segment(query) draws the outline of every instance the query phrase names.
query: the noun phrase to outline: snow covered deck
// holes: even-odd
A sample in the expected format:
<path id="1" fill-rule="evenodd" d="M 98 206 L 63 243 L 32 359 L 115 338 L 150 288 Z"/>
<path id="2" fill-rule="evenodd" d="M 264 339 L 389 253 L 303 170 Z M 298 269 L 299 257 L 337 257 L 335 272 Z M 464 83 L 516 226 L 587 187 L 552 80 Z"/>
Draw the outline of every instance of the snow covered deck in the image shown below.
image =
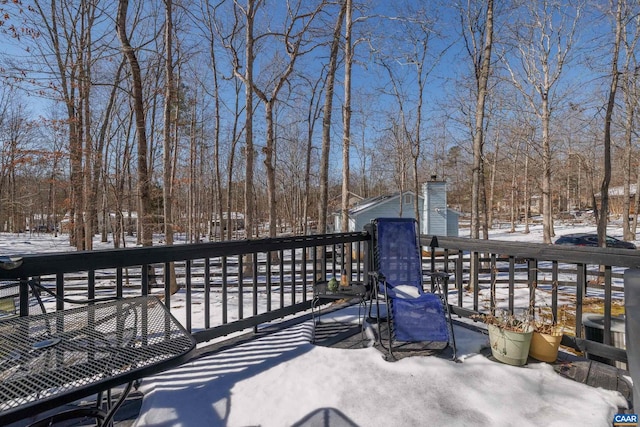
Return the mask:
<path id="1" fill-rule="evenodd" d="M 371 341 L 371 329 L 363 337 L 357 325 L 357 306 L 351 306 L 325 315 L 315 343 L 311 343 L 313 323 L 307 318 L 265 328 L 260 331 L 201 348 L 198 356 L 179 368 L 143 380 L 139 391 L 143 394 L 139 411 L 115 424 L 121 426 L 202 426 L 300 426 L 323 425 L 355 426 L 472 425 L 476 426 L 539 425 L 570 425 L 597 426 L 611 425 L 614 415 L 629 410 L 631 395 L 629 382 L 617 368 L 565 355 L 555 364 L 532 362 L 524 367 L 513 367 L 491 360 L 487 336 L 472 326 L 457 324 L 455 332 L 461 364 L 450 360 L 447 356 L 411 354 L 395 362 L 387 362 Z"/>

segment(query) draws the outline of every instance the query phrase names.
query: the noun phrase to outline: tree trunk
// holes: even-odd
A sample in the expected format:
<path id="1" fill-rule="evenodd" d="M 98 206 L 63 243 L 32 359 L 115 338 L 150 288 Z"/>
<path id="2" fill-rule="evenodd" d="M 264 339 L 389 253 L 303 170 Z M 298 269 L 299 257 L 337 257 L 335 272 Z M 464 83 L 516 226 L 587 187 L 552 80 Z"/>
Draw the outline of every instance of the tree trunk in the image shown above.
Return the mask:
<path id="1" fill-rule="evenodd" d="M 325 87 L 325 100 L 323 112 L 322 137 L 322 144 L 320 164 L 320 193 L 318 201 L 318 231 L 322 234 L 326 233 L 327 229 L 328 184 L 329 157 L 331 142 L 331 120 L 333 104 L 334 87 L 335 77 L 337 66 L 342 24 L 346 11 L 346 2 L 343 1 L 334 29 L 330 52 L 329 69 L 327 76 Z"/>
<path id="2" fill-rule="evenodd" d="M 491 55 L 493 35 L 493 0 L 488 0 L 487 4 L 486 17 L 485 37 L 483 49 L 481 66 L 477 74 L 477 95 L 475 115 L 475 125 L 473 137 L 473 158 L 472 181 L 472 201 L 471 224 L 471 238 L 479 239 L 480 221 L 480 212 L 481 178 L 483 157 L 485 104 L 487 93 L 487 88 L 491 62 Z"/>
<path id="3" fill-rule="evenodd" d="M 269 237 L 275 237 L 277 231 L 276 222 L 277 218 L 276 207 L 276 200 L 275 169 L 274 160 L 275 138 L 274 131 L 273 108 L 273 104 L 276 98 L 272 98 L 265 102 L 265 115 L 267 135 L 266 145 L 264 149 L 265 158 L 264 162 L 267 176 L 267 187 L 269 227 Z M 272 252 L 273 256 L 278 253 Z"/>
<path id="4" fill-rule="evenodd" d="M 307 114 L 307 131 L 306 140 L 305 163 L 304 188 L 303 201 L 302 199 L 303 209 L 302 218 L 304 222 L 303 230 L 305 235 L 310 234 L 309 225 L 309 207 L 310 193 L 311 163 L 311 158 L 313 147 L 313 136 L 316 122 L 319 116 L 319 110 L 320 103 L 316 101 L 316 90 L 322 79 L 318 79 L 314 86 L 314 90 L 312 91 Z"/>
<path id="5" fill-rule="evenodd" d="M 352 33 L 352 0 L 345 0 L 346 17 L 345 18 L 345 49 L 344 90 L 343 125 L 342 164 L 342 187 L 341 210 L 341 232 L 347 232 L 349 225 L 349 205 L 350 171 L 350 151 L 351 129 L 351 77 L 353 56 L 351 35 Z"/>
<path id="6" fill-rule="evenodd" d="M 342 157 L 342 187 L 341 210 L 341 232 L 349 232 L 350 166 L 351 124 L 351 84 L 353 57 L 352 34 L 352 0 L 345 0 L 345 44 L 344 53 L 345 57 L 344 80 L 343 132 Z M 344 260 L 345 271 L 341 277 L 340 284 L 343 286 L 349 286 L 351 281 L 352 271 L 352 256 L 350 244 L 343 244 L 342 253 Z"/>
<path id="7" fill-rule="evenodd" d="M 418 164 L 421 152 L 421 144 L 422 110 L 424 93 L 424 80 L 422 74 L 422 70 L 424 65 L 421 61 L 418 67 L 418 103 L 416 107 L 417 112 L 416 125 L 416 134 L 415 139 L 412 143 L 413 176 L 414 198 L 414 215 L 418 224 L 418 232 L 421 233 L 422 229 L 421 223 L 423 218 L 420 217 L 419 196 L 421 192 L 419 178 L 419 166 Z"/>
<path id="8" fill-rule="evenodd" d="M 247 0 L 245 44 L 245 72 L 244 76 L 245 90 L 245 180 L 244 187 L 245 227 L 246 239 L 253 238 L 254 228 L 254 176 L 253 103 L 254 92 L 253 83 L 253 72 L 255 55 L 254 50 L 254 22 L 256 9 L 255 0 Z M 243 272 L 245 276 L 253 276 L 253 257 L 249 254 L 244 256 Z M 228 218 L 229 223 L 232 218 Z"/>
<path id="9" fill-rule="evenodd" d="M 625 153 L 623 161 L 624 186 L 623 195 L 623 215 L 622 222 L 624 240 L 635 240 L 635 233 L 631 228 L 630 220 L 631 214 L 631 194 L 630 190 L 631 184 L 631 161 L 633 146 L 633 141 L 632 143 L 635 108 L 634 104 L 631 100 L 632 94 L 625 93 L 626 116 L 625 129 Z M 630 85 L 625 85 L 628 90 L 632 90 Z M 633 212 L 637 215 L 637 211 Z"/>
<path id="10" fill-rule="evenodd" d="M 227 217 L 230 221 L 232 210 L 232 200 L 233 174 L 236 146 L 239 140 L 241 133 L 238 129 L 239 127 L 240 110 L 239 101 L 239 92 L 235 92 L 235 111 L 232 135 L 233 140 L 231 148 L 231 152 L 228 161 L 227 190 L 227 203 L 226 207 Z M 231 241 L 233 229 L 228 221 L 229 224 L 227 228 L 227 239 Z M 223 233 L 222 224 L 222 218 L 220 218 L 221 229 L 221 233 Z"/>
<path id="11" fill-rule="evenodd" d="M 525 209 L 524 216 L 525 226 L 524 233 L 529 235 L 530 231 L 529 224 L 530 204 L 531 200 L 529 180 L 528 177 L 530 154 L 530 146 L 528 141 L 525 149 L 524 182 L 524 205 Z"/>
<path id="12" fill-rule="evenodd" d="M 485 166 L 486 164 L 483 160 L 480 164 L 480 220 L 482 231 L 481 235 L 483 239 L 488 239 L 488 227 L 489 229 L 488 220 L 488 209 L 489 209 L 487 201 L 488 199 L 487 195 Z"/>
<path id="13" fill-rule="evenodd" d="M 82 157 L 83 150 L 82 133 L 80 125 L 83 112 L 77 103 L 76 89 L 83 87 L 83 82 L 79 80 L 79 67 L 84 66 L 78 51 L 72 51 L 72 46 L 76 42 L 78 38 L 84 38 L 84 34 L 77 34 L 76 28 L 66 28 L 66 20 L 59 18 L 59 12 L 55 2 L 49 2 L 49 10 L 44 10 L 40 1 L 35 0 L 34 5 L 40 17 L 47 23 L 45 33 L 49 40 L 48 42 L 52 47 L 55 64 L 51 64 L 51 68 L 58 72 L 59 84 L 59 89 L 66 108 L 67 115 L 68 135 L 70 162 L 70 193 L 71 203 L 69 209 L 69 238 L 70 244 L 80 250 L 84 249 L 84 218 L 83 214 L 84 202 L 84 195 Z M 47 56 L 44 61 L 49 61 Z M 76 15 L 73 19 L 79 19 Z"/>
<path id="14" fill-rule="evenodd" d="M 124 57 L 116 72 L 113 85 L 104 115 L 104 119 L 101 124 L 96 143 L 96 154 L 93 165 L 93 172 L 94 176 L 92 193 L 97 194 L 101 179 L 103 184 L 103 201 L 106 198 L 107 190 L 106 178 L 104 174 L 107 169 L 104 159 L 103 153 L 105 149 L 107 136 L 107 132 L 110 126 L 112 115 L 117 97 L 122 72 L 126 63 Z M 108 207 L 105 202 L 104 208 L 107 212 L 103 220 L 103 227 L 104 231 L 102 238 L 103 243 L 107 241 L 107 227 L 109 216 Z"/>
<path id="15" fill-rule="evenodd" d="M 93 179 L 99 179 L 99 175 L 94 177 L 93 168 L 93 159 L 96 155 L 91 129 L 92 124 L 90 100 L 91 96 L 91 25 L 90 8 L 87 3 L 82 2 L 82 23 L 83 21 L 82 35 L 79 48 L 79 78 L 80 110 L 79 124 L 82 128 L 84 139 L 83 201 L 84 233 L 84 250 L 93 250 L 93 238 L 97 225 L 97 194 L 94 190 Z"/>
<path id="16" fill-rule="evenodd" d="M 483 48 L 481 67 L 476 71 L 477 85 L 477 95 L 475 115 L 475 126 L 473 136 L 473 158 L 472 181 L 472 201 L 471 224 L 471 238 L 478 239 L 480 226 L 480 210 L 483 205 L 486 213 L 486 197 L 484 203 L 481 203 L 480 196 L 484 193 L 483 160 L 484 130 L 485 104 L 487 93 L 488 80 L 490 72 L 492 43 L 493 37 L 493 0 L 488 0 L 486 12 L 485 37 Z M 472 269 L 470 277 L 476 277 L 475 269 L 476 263 L 472 263 Z M 473 289 L 478 285 L 471 280 L 469 282 L 469 288 Z"/>
<path id="17" fill-rule="evenodd" d="M 518 161 L 520 144 L 517 145 L 515 154 L 513 157 L 513 162 L 510 199 L 511 200 L 510 213 L 510 232 L 515 234 L 515 223 L 518 218 L 519 212 L 517 205 L 518 201 L 516 196 L 517 190 L 518 165 Z"/>
<path id="18" fill-rule="evenodd" d="M 631 229 L 634 234 L 637 234 L 638 215 L 640 208 L 640 163 L 636 169 L 636 177 L 637 175 L 636 184 L 636 190 L 634 198 L 634 213 L 632 225 Z"/>
<path id="19" fill-rule="evenodd" d="M 174 110 L 175 97 L 174 90 L 173 53 L 172 39 L 173 35 L 172 4 L 172 0 L 164 0 L 165 8 L 165 101 L 163 115 L 163 137 L 164 141 L 163 148 L 163 207 L 165 242 L 166 245 L 173 245 L 174 241 L 173 230 L 173 215 L 172 211 L 173 199 L 173 163 L 172 154 L 174 150 L 172 146 L 173 139 L 171 130 L 173 125 L 172 114 Z M 169 270 L 169 279 L 170 283 L 164 285 L 169 287 L 170 294 L 174 294 L 178 291 L 178 287 L 176 279 L 175 265 L 172 261 L 168 266 Z M 177 122 L 177 113 L 175 118 Z M 173 154 L 177 156 L 177 152 Z"/>
<path id="20" fill-rule="evenodd" d="M 134 106 L 136 129 L 138 146 L 137 151 L 138 183 L 138 221 L 140 222 L 141 242 L 143 246 L 152 246 L 152 230 L 150 186 L 147 163 L 147 142 L 145 120 L 145 112 L 143 95 L 141 70 L 135 52 L 128 39 L 126 28 L 126 19 L 129 0 L 119 0 L 118 5 L 116 28 L 123 50 L 131 71 L 132 85 L 132 95 Z"/>
<path id="21" fill-rule="evenodd" d="M 597 227 L 598 237 L 598 242 L 601 247 L 606 247 L 606 232 L 609 210 L 608 206 L 609 196 L 609 186 L 611 178 L 611 126 L 619 77 L 618 68 L 618 63 L 619 53 L 622 35 L 622 0 L 617 3 L 614 49 L 612 55 L 610 92 L 606 109 L 605 118 L 603 150 L 603 179 L 600 188 L 601 199 L 600 214 Z"/>
<path id="22" fill-rule="evenodd" d="M 543 145 L 542 150 L 542 205 L 543 227 L 543 243 L 551 243 L 551 238 L 554 234 L 553 231 L 551 197 L 551 160 L 550 137 L 549 129 L 550 127 L 550 114 L 547 90 L 541 94 L 542 100 L 542 141 Z"/>
<path id="23" fill-rule="evenodd" d="M 216 207 L 217 207 L 216 215 L 220 225 L 219 234 L 220 240 L 223 240 L 222 218 L 223 218 L 223 205 L 222 176 L 220 164 L 220 140 L 221 114 L 220 93 L 219 80 L 216 57 L 216 51 L 214 43 L 214 35 L 212 30 L 210 37 L 211 37 L 209 53 L 211 61 L 211 68 L 213 76 L 214 94 L 215 98 L 214 103 L 215 126 L 214 131 L 214 160 L 215 192 L 215 199 L 217 199 Z M 231 151 L 229 155 L 231 163 L 234 157 L 235 143 L 235 134 L 234 141 L 231 147 Z M 228 179 L 228 187 L 231 188 L 231 178 Z M 230 206 L 230 200 L 228 202 Z"/>
<path id="24" fill-rule="evenodd" d="M 496 183 L 497 170 L 497 166 L 499 159 L 500 137 L 498 133 L 495 139 L 495 144 L 494 155 L 491 164 L 489 194 L 487 201 L 487 227 L 492 228 L 493 221 L 494 205 L 494 199 Z"/>
<path id="25" fill-rule="evenodd" d="M 625 151 L 623 163 L 624 194 L 623 205 L 623 216 L 622 220 L 623 230 L 623 235 L 625 240 L 635 240 L 636 237 L 634 224 L 637 222 L 637 210 L 631 211 L 631 179 L 633 147 L 633 139 L 635 120 L 635 112 L 638 104 L 637 81 L 637 73 L 634 72 L 637 66 L 635 55 L 635 48 L 640 37 L 640 26 L 636 20 L 633 20 L 634 26 L 633 38 L 627 41 L 627 31 L 621 31 L 622 35 L 621 44 L 625 47 L 626 55 L 626 59 L 623 73 L 624 97 L 624 101 L 626 109 L 625 134 Z M 633 225 L 630 219 L 633 215 Z"/>

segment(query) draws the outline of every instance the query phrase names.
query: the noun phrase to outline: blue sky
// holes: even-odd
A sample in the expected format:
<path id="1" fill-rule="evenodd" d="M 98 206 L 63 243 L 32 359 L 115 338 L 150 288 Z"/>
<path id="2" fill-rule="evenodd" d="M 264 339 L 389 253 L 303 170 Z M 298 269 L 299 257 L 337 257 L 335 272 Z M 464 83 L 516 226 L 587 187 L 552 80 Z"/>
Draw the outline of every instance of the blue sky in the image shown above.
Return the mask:
<path id="1" fill-rule="evenodd" d="M 473 104 L 472 94 L 462 88 L 464 83 L 473 85 L 470 61 L 464 50 L 460 33 L 460 19 L 454 3 L 413 1 L 391 3 L 381 0 L 366 2 L 368 10 L 355 9 L 354 19 L 366 18 L 354 25 L 354 39 L 360 39 L 355 48 L 356 60 L 353 72 L 353 116 L 352 140 L 365 139 L 371 144 L 378 143 L 389 123 L 389 119 L 398 109 L 397 101 L 389 94 L 391 88 L 386 70 L 375 63 L 377 58 L 384 55 L 402 84 L 402 91 L 405 97 L 403 108 L 408 117 L 415 117 L 416 90 L 415 67 L 407 64 L 406 57 L 391 59 L 391 55 L 399 55 L 404 49 L 409 53 L 412 44 L 403 45 L 409 34 L 402 29 L 402 20 L 398 19 L 400 12 L 406 13 L 405 4 L 417 10 L 422 7 L 432 9 L 425 15 L 435 20 L 434 28 L 437 33 L 432 40 L 429 64 L 445 50 L 429 77 L 425 90 L 423 111 L 425 122 L 422 133 L 427 138 L 435 134 L 453 135 L 448 144 L 468 142 L 466 130 L 459 122 L 444 119 L 460 114 L 456 99 L 466 98 L 466 103 Z M 576 35 L 576 45 L 570 62 L 566 64 L 558 88 L 570 88 L 575 91 L 564 101 L 587 107 L 586 100 L 593 101 L 605 80 L 607 69 L 607 49 L 602 50 L 603 42 L 599 37 L 611 27 L 603 18 L 596 19 L 599 12 L 592 7 L 585 15 Z M 513 11 L 502 9 L 503 3 L 496 4 L 496 47 L 494 51 L 495 66 L 500 65 L 498 56 L 510 46 L 505 44 L 508 27 L 516 16 Z M 343 92 L 343 71 L 340 67 L 337 78 L 333 133 L 334 163 L 339 166 L 341 138 L 341 124 L 340 109 Z M 323 47 L 313 53 L 323 59 L 301 58 L 298 64 L 301 70 L 313 72 L 326 59 L 328 48 Z M 33 91 L 25 91 L 25 97 L 34 115 L 48 114 L 49 104 L 33 95 Z M 263 107 L 257 103 L 256 130 L 256 145 L 261 145 L 263 123 L 261 119 Z M 17 53 L 5 34 L 0 50 L 13 55 Z M 143 44 L 147 39 L 137 30 L 132 39 L 137 46 Z M 228 56 L 219 55 L 220 64 L 229 77 Z M 267 2 L 264 12 L 269 16 L 280 3 Z M 155 24 L 150 18 L 143 23 L 149 30 L 163 21 L 160 16 Z M 205 80 L 208 73 L 206 64 L 197 70 Z M 195 33 L 195 29 L 185 26 L 178 30 Z M 327 16 L 327 26 L 333 25 L 334 16 Z M 425 141 L 426 149 L 430 148 L 431 141 Z M 145 45 L 145 49 L 153 49 L 155 45 Z M 570 7 L 562 10 L 570 15 Z M 603 105 L 596 100 L 595 107 Z M 108 18 L 103 25 L 110 25 Z M 318 127 L 315 135 L 321 134 Z M 356 152 L 352 156 L 356 162 Z M 409 17 L 418 16 L 415 12 Z M 274 20 L 270 25 L 277 26 Z"/>

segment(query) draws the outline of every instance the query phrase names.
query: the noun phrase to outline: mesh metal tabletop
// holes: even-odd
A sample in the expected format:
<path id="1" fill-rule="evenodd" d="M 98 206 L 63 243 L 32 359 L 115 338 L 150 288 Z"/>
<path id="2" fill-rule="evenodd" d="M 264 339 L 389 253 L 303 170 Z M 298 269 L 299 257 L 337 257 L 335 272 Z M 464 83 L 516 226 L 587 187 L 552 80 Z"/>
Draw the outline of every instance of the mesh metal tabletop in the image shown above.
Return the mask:
<path id="1" fill-rule="evenodd" d="M 156 297 L 136 297 L 33 316 L 16 318 L 0 321 L 0 424 L 6 424 L 145 376 L 178 364 L 184 360 L 195 346 L 195 340 L 175 319 Z"/>

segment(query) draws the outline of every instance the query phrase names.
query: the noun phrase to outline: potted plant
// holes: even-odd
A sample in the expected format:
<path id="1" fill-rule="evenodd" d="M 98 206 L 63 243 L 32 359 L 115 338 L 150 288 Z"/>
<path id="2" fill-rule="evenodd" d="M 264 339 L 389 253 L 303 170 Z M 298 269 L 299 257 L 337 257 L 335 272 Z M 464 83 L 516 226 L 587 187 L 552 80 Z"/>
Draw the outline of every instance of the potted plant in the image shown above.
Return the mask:
<path id="1" fill-rule="evenodd" d="M 501 362 L 516 366 L 521 366 L 527 363 L 528 355 L 533 332 L 533 325 L 528 310 L 516 315 L 500 310 L 493 314 L 485 314 L 480 316 L 488 328 L 491 351 L 494 358 Z"/>
<path id="2" fill-rule="evenodd" d="M 560 344 L 563 336 L 563 326 L 557 323 L 555 318 L 548 308 L 546 310 L 538 309 L 533 323 L 533 333 L 529 353 L 530 356 L 540 361 L 552 363 L 556 361 Z"/>

